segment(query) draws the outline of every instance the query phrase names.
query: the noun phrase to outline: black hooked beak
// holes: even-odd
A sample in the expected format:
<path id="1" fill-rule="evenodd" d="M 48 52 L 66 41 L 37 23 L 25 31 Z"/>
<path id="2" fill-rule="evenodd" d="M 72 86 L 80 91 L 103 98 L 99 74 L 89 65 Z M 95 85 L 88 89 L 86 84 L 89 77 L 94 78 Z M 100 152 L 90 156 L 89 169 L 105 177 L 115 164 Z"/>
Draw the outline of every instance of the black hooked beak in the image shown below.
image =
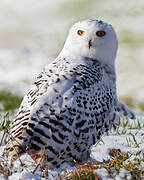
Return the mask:
<path id="1" fill-rule="evenodd" d="M 91 45 L 92 47 L 91 41 L 90 39 L 88 43 L 89 49 L 90 49 Z"/>

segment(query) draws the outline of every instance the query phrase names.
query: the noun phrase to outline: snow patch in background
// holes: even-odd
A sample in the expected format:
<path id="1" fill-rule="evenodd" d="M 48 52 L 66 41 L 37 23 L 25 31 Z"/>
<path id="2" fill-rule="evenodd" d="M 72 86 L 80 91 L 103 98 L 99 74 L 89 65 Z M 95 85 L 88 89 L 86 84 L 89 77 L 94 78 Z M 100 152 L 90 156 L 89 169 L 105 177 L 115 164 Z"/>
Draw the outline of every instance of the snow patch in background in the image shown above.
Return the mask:
<path id="1" fill-rule="evenodd" d="M 82 19 L 91 18 L 103 19 L 113 25 L 117 33 L 119 41 L 119 47 L 116 64 L 117 69 L 118 89 L 118 95 L 123 98 L 131 98 L 135 103 L 143 102 L 144 96 L 144 60 L 143 62 L 144 54 L 144 25 L 143 21 L 144 17 L 144 1 L 138 0 L 133 0 L 131 3 L 129 0 L 116 2 L 114 0 L 106 1 L 87 1 L 83 2 L 82 0 L 74 1 L 58 0 L 52 1 L 42 0 L 44 1 L 34 0 L 1 0 L 0 4 L 0 77 L 1 89 L 16 89 L 16 91 L 23 95 L 27 92 L 33 79 L 42 69 L 44 65 L 48 64 L 58 55 L 62 48 L 68 32 L 69 28 L 73 23 Z"/>

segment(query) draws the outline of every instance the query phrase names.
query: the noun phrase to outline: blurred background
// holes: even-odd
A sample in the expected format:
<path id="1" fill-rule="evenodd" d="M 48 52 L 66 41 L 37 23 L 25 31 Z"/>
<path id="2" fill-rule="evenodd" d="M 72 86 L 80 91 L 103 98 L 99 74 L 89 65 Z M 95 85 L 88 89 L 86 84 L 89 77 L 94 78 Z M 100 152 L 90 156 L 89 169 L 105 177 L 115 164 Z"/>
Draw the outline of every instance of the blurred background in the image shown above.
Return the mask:
<path id="1" fill-rule="evenodd" d="M 22 96 L 27 92 L 30 87 L 33 80 L 46 64 L 50 63 L 58 54 L 62 48 L 70 27 L 75 22 L 83 19 L 92 18 L 101 19 L 112 24 L 116 31 L 119 42 L 119 48 L 116 61 L 118 93 L 119 97 L 129 104 L 133 103 L 138 104 L 144 104 L 144 0 L 123 0 L 119 1 L 111 0 L 55 0 L 51 1 L 47 0 L 0 0 L 0 91 L 7 91 Z"/>

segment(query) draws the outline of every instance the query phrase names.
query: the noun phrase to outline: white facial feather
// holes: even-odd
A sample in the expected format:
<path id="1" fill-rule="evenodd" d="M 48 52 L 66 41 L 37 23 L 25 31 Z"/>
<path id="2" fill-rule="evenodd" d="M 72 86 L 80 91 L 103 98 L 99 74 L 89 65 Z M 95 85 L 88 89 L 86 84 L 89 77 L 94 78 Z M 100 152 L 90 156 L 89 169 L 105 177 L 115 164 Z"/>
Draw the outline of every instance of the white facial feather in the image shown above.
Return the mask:
<path id="1" fill-rule="evenodd" d="M 98 60 L 104 63 L 113 65 L 114 63 L 117 51 L 118 45 L 116 34 L 112 26 L 102 21 L 94 20 L 92 20 L 88 19 L 90 20 L 85 20 L 74 24 L 70 30 L 68 37 L 66 41 L 63 49 L 61 53 L 61 55 L 67 55 L 77 57 L 85 57 Z M 105 35 L 102 37 L 98 37 L 96 34 L 97 31 L 105 31 Z M 80 30 L 84 31 L 84 35 L 82 36 L 78 35 L 78 30 Z M 91 40 L 91 46 L 89 49 L 89 43 Z"/>

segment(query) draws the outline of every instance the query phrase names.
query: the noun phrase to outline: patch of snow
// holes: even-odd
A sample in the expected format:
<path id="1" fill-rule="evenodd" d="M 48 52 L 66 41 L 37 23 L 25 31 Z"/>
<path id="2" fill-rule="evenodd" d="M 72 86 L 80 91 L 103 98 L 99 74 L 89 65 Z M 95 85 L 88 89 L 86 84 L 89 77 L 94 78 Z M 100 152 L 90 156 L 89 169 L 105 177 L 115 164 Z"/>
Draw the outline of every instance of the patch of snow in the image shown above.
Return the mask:
<path id="1" fill-rule="evenodd" d="M 41 180 L 41 178 L 37 177 L 35 177 L 37 176 L 31 173 L 26 170 L 23 171 L 19 173 L 16 173 L 12 174 L 9 178 L 9 180 L 21 180 L 19 179 L 26 180 Z"/>

